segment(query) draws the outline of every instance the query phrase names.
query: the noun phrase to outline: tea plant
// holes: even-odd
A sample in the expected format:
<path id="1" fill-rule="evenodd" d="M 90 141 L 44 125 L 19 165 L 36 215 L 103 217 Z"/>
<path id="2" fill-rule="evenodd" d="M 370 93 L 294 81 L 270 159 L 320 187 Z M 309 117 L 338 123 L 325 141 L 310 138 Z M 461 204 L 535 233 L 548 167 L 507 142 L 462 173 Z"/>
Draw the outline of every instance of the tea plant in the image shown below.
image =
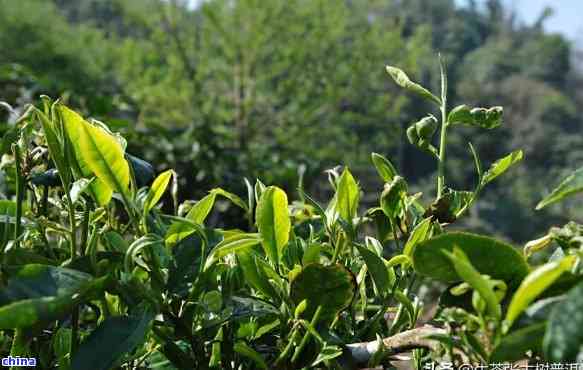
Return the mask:
<path id="1" fill-rule="evenodd" d="M 248 192 L 243 197 L 217 187 L 196 202 L 177 203 L 177 174 L 170 169 L 155 176 L 151 165 L 125 152 L 126 141 L 101 122 L 84 118 L 60 102 L 42 96 L 42 107 L 31 106 L 2 140 L 2 168 L 13 198 L 0 200 L 1 236 L 0 349 L 2 356 L 35 357 L 43 368 L 87 369 L 134 368 L 195 369 L 305 368 L 348 369 L 379 366 L 386 367 L 405 355 L 417 369 L 430 362 L 450 362 L 456 365 L 526 361 L 573 362 L 581 360 L 583 293 L 580 266 L 583 227 L 573 222 L 525 245 L 524 255 L 507 243 L 482 235 L 447 230 L 463 216 L 486 186 L 522 159 L 522 151 L 512 152 L 484 169 L 474 146 L 469 146 L 478 178 L 474 190 L 456 190 L 448 187 L 446 161 L 448 131 L 466 125 L 492 129 L 502 124 L 503 108 L 448 107 L 446 69 L 441 61 L 441 93 L 438 97 L 393 66 L 386 70 L 398 85 L 433 102 L 439 118 L 430 114 L 409 126 L 407 140 L 437 161 L 436 200 L 423 205 L 420 194 L 410 194 L 407 183 L 387 158 L 373 152 L 372 162 L 385 184 L 376 207 L 361 212 L 362 190 L 348 168 L 327 172 L 335 195 L 324 207 L 298 187 L 299 199 L 290 202 L 286 193 L 276 186 L 245 180 Z M 219 198 L 241 209 L 247 230 L 213 228 L 204 224 Z M 545 206 L 582 189 L 580 171 L 561 184 L 539 207 Z M 420 289 L 428 282 L 443 282 L 436 311 L 421 300 Z M 556 249 L 546 263 L 536 267 L 529 265 L 528 256 L 552 245 Z"/>

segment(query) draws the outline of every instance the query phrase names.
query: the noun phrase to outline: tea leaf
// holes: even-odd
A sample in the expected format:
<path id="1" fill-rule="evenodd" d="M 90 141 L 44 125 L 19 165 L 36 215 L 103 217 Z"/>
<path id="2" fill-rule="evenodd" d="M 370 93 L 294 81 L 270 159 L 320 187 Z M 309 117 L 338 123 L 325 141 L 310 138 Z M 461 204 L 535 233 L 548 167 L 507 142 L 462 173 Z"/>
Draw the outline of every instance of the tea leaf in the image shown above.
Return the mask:
<path id="1" fill-rule="evenodd" d="M 173 170 L 167 170 L 159 175 L 154 181 L 151 186 L 144 202 L 144 214 L 147 214 L 158 202 L 161 198 L 167 187 L 173 174 Z"/>
<path id="2" fill-rule="evenodd" d="M 257 206 L 256 213 L 257 226 L 262 238 L 262 243 L 265 253 L 274 264 L 278 263 L 282 256 L 283 250 L 289 240 L 289 236 L 291 228 L 291 222 L 289 214 L 287 195 L 283 190 L 274 186 L 270 186 L 263 191 Z"/>
<path id="3" fill-rule="evenodd" d="M 494 349 L 490 356 L 490 362 L 497 363 L 512 362 L 526 358 L 526 353 L 533 350 L 535 354 L 541 352 L 543 339 L 546 327 L 546 322 L 531 325 L 517 330 L 503 337 L 499 344 Z"/>
<path id="4" fill-rule="evenodd" d="M 543 344 L 545 356 L 551 361 L 558 363 L 574 363 L 580 361 L 583 355 L 583 349 L 581 345 L 583 342 L 583 310 L 583 282 L 581 282 L 569 291 L 565 300 L 559 304 L 555 305 L 550 315 L 548 325 Z"/>
<path id="5" fill-rule="evenodd" d="M 482 178 L 481 187 L 487 184 L 508 170 L 512 166 L 523 159 L 523 153 L 521 150 L 517 150 L 500 159 L 493 163 L 489 169 L 484 174 Z"/>
<path id="6" fill-rule="evenodd" d="M 420 85 L 411 81 L 405 72 L 398 68 L 391 66 L 386 66 L 386 69 L 389 74 L 398 85 L 406 89 L 416 93 L 425 98 L 439 105 L 441 104 L 441 100 L 426 89 Z"/>
<path id="7" fill-rule="evenodd" d="M 367 267 L 380 294 L 384 296 L 390 291 L 392 285 L 390 277 L 389 270 L 382 258 L 375 253 L 364 247 L 358 247 L 358 250 L 365 262 Z"/>
<path id="8" fill-rule="evenodd" d="M 561 201 L 566 198 L 574 195 L 580 193 L 583 189 L 583 168 L 580 168 L 562 180 L 560 184 L 547 196 L 537 204 L 536 209 L 537 211 L 551 204 Z"/>
<path id="9" fill-rule="evenodd" d="M 481 274 L 488 275 L 494 279 L 506 281 L 511 286 L 517 286 L 529 272 L 528 266 L 522 255 L 510 245 L 489 237 L 461 232 L 452 232 L 439 235 L 418 244 L 413 253 L 413 267 L 419 273 L 441 281 L 452 282 L 459 281 L 460 277 L 456 271 L 452 269 L 449 260 L 441 251 L 445 250 L 451 252 L 455 244 L 462 250 L 476 270 Z"/>
<path id="10" fill-rule="evenodd" d="M 468 258 L 459 247 L 454 246 L 453 253 L 444 249 L 442 251 L 452 263 L 457 274 L 475 290 L 476 290 L 485 301 L 490 315 L 497 319 L 501 318 L 501 309 L 496 296 L 488 281 L 474 268 Z"/>
<path id="11" fill-rule="evenodd" d="M 64 146 L 57 134 L 57 130 L 55 126 L 54 122 L 50 121 L 46 115 L 41 111 L 37 109 L 36 112 L 38 118 L 41 123 L 51 158 L 53 161 L 60 175 L 67 185 L 70 181 L 70 171 L 66 165 L 64 153 Z"/>
<path id="12" fill-rule="evenodd" d="M 305 317 L 312 317 L 318 306 L 322 306 L 321 315 L 321 321 L 331 322 L 337 314 L 344 309 L 349 306 L 354 296 L 356 285 L 354 276 L 344 267 L 340 265 L 336 265 L 324 266 L 320 264 L 309 264 L 303 268 L 301 272 L 292 280 L 290 294 L 291 298 L 296 304 L 300 304 L 305 298 L 308 302 Z"/>
<path id="13" fill-rule="evenodd" d="M 82 155 L 88 166 L 99 179 L 104 182 L 107 186 L 125 197 L 129 197 L 128 188 L 130 181 L 130 171 L 128 163 L 124 156 L 124 152 L 119 142 L 110 134 L 100 127 L 90 125 L 90 124 L 83 121 L 81 125 L 82 129 L 80 135 L 80 147 Z"/>
<path id="14" fill-rule="evenodd" d="M 205 266 L 206 269 L 219 259 L 232 253 L 244 253 L 254 246 L 261 243 L 261 239 L 259 234 L 241 233 L 227 237 L 216 246 L 208 257 Z"/>
<path id="15" fill-rule="evenodd" d="M 360 191 L 358 185 L 349 170 L 345 168 L 340 177 L 336 193 L 336 205 L 335 207 L 340 217 L 349 222 L 356 216 L 359 201 Z"/>
<path id="16" fill-rule="evenodd" d="M 232 201 L 233 203 L 246 211 L 248 210 L 248 206 L 243 202 L 241 198 L 236 195 L 226 191 L 220 188 L 215 188 L 210 191 L 208 195 L 199 200 L 190 210 L 186 216 L 186 218 L 191 220 L 199 224 L 203 224 L 212 209 L 216 200 L 217 195 L 220 195 Z"/>
<path id="17" fill-rule="evenodd" d="M 264 369 L 268 369 L 267 365 L 265 361 L 259 353 L 244 343 L 246 342 L 238 341 L 233 347 L 234 351 L 245 357 L 251 359 L 259 368 Z"/>
<path id="18" fill-rule="evenodd" d="M 525 278 L 516 292 L 513 296 L 506 315 L 505 322 L 506 328 L 509 329 L 518 317 L 527 307 L 533 301 L 565 272 L 571 269 L 576 260 L 576 256 L 567 256 L 560 261 L 547 263 L 537 268 L 533 271 Z"/>
<path id="19" fill-rule="evenodd" d="M 98 326 L 80 345 L 78 349 L 73 355 L 71 362 L 71 370 L 86 370 L 89 363 L 92 369 L 99 370 L 107 370 L 113 368 L 124 355 L 134 350 L 140 343 L 144 341 L 146 335 L 149 330 L 149 325 L 153 318 L 153 314 L 148 312 L 144 312 L 139 315 L 109 317 Z"/>
<path id="20" fill-rule="evenodd" d="M 270 282 L 265 271 L 257 262 L 254 253 L 242 253 L 238 255 L 239 263 L 246 281 L 248 281 L 251 286 L 265 295 L 278 302 L 279 296 Z"/>
<path id="21" fill-rule="evenodd" d="M 79 177 L 83 177 L 90 178 L 94 176 L 94 173 L 90 167 L 85 157 L 85 153 L 81 147 L 81 136 L 84 136 L 84 126 L 89 124 L 77 113 L 62 105 L 58 105 L 57 109 L 62 120 L 67 142 L 72 150 L 73 158 L 69 158 L 71 166 L 75 167 Z M 101 178 L 96 178 L 89 187 L 91 195 L 100 206 L 108 204 L 111 199 L 113 191 Z"/>
<path id="22" fill-rule="evenodd" d="M 377 171 L 380 176 L 385 182 L 389 182 L 397 175 L 397 171 L 388 159 L 381 155 L 377 153 L 372 153 L 371 158 L 374 165 Z"/>
<path id="23" fill-rule="evenodd" d="M 71 186 L 70 194 L 71 200 L 73 204 L 77 203 L 78 199 L 80 198 L 82 193 L 86 191 L 91 184 L 95 179 L 95 178 L 90 179 L 82 178 L 73 183 Z"/>

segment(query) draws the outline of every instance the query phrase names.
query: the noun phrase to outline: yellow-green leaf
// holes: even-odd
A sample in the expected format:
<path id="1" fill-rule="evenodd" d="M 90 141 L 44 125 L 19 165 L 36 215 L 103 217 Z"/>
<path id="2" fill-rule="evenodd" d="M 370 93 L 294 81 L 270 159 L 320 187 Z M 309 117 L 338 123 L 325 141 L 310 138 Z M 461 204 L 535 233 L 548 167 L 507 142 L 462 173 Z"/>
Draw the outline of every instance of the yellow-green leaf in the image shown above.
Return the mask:
<path id="1" fill-rule="evenodd" d="M 501 309 L 494 291 L 488 282 L 472 265 L 470 261 L 463 251 L 458 247 L 454 245 L 453 253 L 443 249 L 442 251 L 452 263 L 457 274 L 475 290 L 476 290 L 486 303 L 490 315 L 498 319 L 501 317 Z"/>
<path id="2" fill-rule="evenodd" d="M 441 104 L 441 100 L 426 89 L 420 85 L 416 83 L 411 81 L 405 72 L 398 68 L 391 66 L 386 66 L 386 69 L 389 74 L 398 85 L 406 89 L 416 93 L 425 98 L 434 102 L 439 105 Z"/>
<path id="3" fill-rule="evenodd" d="M 535 209 L 539 210 L 549 205 L 560 201 L 566 198 L 581 192 L 583 191 L 583 168 L 580 168 L 565 178 L 551 193 L 538 203 Z"/>
<path id="4" fill-rule="evenodd" d="M 158 202 L 164 193 L 168 185 L 173 173 L 173 170 L 167 170 L 159 175 L 152 184 L 144 202 L 144 213 L 147 214 Z"/>
<path id="5" fill-rule="evenodd" d="M 516 292 L 513 296 L 506 315 L 505 322 L 505 326 L 506 330 L 510 328 L 519 315 L 527 308 L 529 304 L 533 301 L 565 272 L 569 270 L 573 265 L 578 257 L 574 256 L 567 256 L 561 260 L 547 263 L 539 267 L 533 271 L 524 279 Z"/>
<path id="6" fill-rule="evenodd" d="M 360 194 L 358 185 L 349 170 L 345 168 L 339 180 L 336 195 L 336 209 L 339 215 L 346 221 L 351 222 L 354 217 L 356 217 Z"/>
<path id="7" fill-rule="evenodd" d="M 80 137 L 80 145 L 82 156 L 93 173 L 111 189 L 127 197 L 130 178 L 130 173 L 129 166 L 124 156 L 123 148 L 116 138 L 101 128 L 84 122 Z"/>
<path id="8" fill-rule="evenodd" d="M 291 224 L 288 207 L 288 201 L 286 193 L 281 189 L 274 186 L 270 186 L 265 189 L 262 194 L 257 206 L 256 213 L 257 226 L 263 240 L 262 244 L 265 252 L 268 257 L 272 262 L 277 264 L 282 255 L 283 249 L 287 245 L 291 228 Z"/>
<path id="9" fill-rule="evenodd" d="M 492 164 L 489 170 L 485 172 L 481 182 L 482 187 L 483 186 L 492 181 L 499 176 L 508 170 L 512 166 L 523 159 L 523 153 L 521 150 L 517 150 L 498 160 Z"/>
<path id="10" fill-rule="evenodd" d="M 58 105 L 57 109 L 62 120 L 67 141 L 70 146 L 72 152 L 73 158 L 69 158 L 70 165 L 74 168 L 78 178 L 79 177 L 91 178 L 95 175 L 89 166 L 83 152 L 81 145 L 81 137 L 83 134 L 83 127 L 88 124 L 79 114 L 63 105 Z M 114 191 L 99 178 L 96 178 L 89 186 L 89 192 L 98 204 L 102 206 L 108 204 Z"/>
<path id="11" fill-rule="evenodd" d="M 259 234 L 239 233 L 224 238 L 212 251 L 205 263 L 205 269 L 209 268 L 212 264 L 221 258 L 233 253 L 237 254 L 238 253 L 247 251 L 252 247 L 260 243 L 261 241 Z"/>

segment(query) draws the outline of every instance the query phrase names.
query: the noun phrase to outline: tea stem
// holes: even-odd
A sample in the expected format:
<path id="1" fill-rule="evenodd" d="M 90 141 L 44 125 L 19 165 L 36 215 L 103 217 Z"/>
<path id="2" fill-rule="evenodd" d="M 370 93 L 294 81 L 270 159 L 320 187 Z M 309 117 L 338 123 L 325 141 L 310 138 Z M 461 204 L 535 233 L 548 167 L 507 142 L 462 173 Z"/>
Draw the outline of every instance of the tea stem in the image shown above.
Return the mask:
<path id="1" fill-rule="evenodd" d="M 445 183 L 445 165 L 446 157 L 447 125 L 447 78 L 445 66 L 443 59 L 440 54 L 439 58 L 441 75 L 441 104 L 440 108 L 441 114 L 441 125 L 439 151 L 437 186 L 437 198 L 439 199 L 443 194 Z"/>
<path id="2" fill-rule="evenodd" d="M 14 238 L 15 248 L 19 248 L 20 241 L 19 237 L 21 233 L 21 228 L 22 208 L 24 187 L 23 183 L 24 181 L 22 171 L 20 152 L 20 149 L 16 143 L 13 147 L 13 152 L 15 160 L 16 174 L 16 210 L 15 221 Z"/>

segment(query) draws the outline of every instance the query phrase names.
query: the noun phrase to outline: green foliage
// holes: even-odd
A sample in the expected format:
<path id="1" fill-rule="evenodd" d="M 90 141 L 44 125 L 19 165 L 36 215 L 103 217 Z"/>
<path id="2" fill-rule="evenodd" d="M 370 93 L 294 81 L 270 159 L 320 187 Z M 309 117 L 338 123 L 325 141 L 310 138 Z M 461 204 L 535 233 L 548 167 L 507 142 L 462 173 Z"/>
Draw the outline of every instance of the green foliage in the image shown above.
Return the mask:
<path id="1" fill-rule="evenodd" d="M 581 315 L 583 284 L 579 283 L 569 291 L 564 301 L 553 309 L 549 318 L 548 327 L 544 339 L 544 345 L 545 355 L 552 361 L 560 362 L 579 361 L 582 354 L 581 346 L 582 338 L 580 330 L 578 330 L 583 319 Z"/>
<path id="2" fill-rule="evenodd" d="M 51 2 L 27 0 L 22 7 L 4 0 L 0 17 L 0 43 L 8 45 L 0 71 L 11 104 L 23 100 L 12 89 L 27 71 L 4 63 L 21 63 L 40 76 L 36 89 L 69 91 L 57 102 L 41 97 L 42 108 L 5 106 L 10 127 L 2 132 L 1 235 L 0 353 L 38 356 L 45 368 L 218 368 L 331 369 L 393 365 L 394 355 L 408 349 L 417 369 L 429 361 L 492 363 L 538 358 L 543 361 L 573 361 L 581 344 L 565 317 L 578 321 L 582 225 L 570 223 L 525 246 L 528 261 L 511 245 L 485 233 L 489 229 L 506 234 L 530 212 L 527 199 L 508 202 L 500 196 L 514 191 L 522 197 L 533 180 L 545 179 L 536 160 L 544 157 L 559 168 L 577 156 L 545 144 L 548 137 L 566 138 L 573 127 L 563 127 L 579 108 L 559 90 L 569 89 L 553 61 L 565 67 L 567 45 L 537 31 L 506 26 L 494 0 L 487 12 L 455 8 L 452 2 L 411 1 L 409 7 L 396 7 L 397 2 L 211 1 L 189 10 L 177 2 L 109 1 Z M 464 232 L 486 185 L 497 179 L 488 195 L 497 205 L 478 234 Z M 444 52 L 438 75 L 428 59 L 429 41 Z M 396 67 L 385 68 L 397 86 L 380 77 L 384 60 L 405 67 L 417 83 Z M 554 201 L 578 190 L 571 179 L 552 195 Z M 427 288 L 443 291 L 436 311 L 428 306 Z M 351 165 L 328 170 L 329 189 L 316 174 L 339 161 Z M 436 173 L 435 190 L 419 184 L 419 176 Z M 525 157 L 536 159 L 512 170 L 511 180 L 497 180 Z M 519 231 L 541 235 L 535 218 Z M 66 105 L 75 105 L 108 123 L 86 118 Z M 29 48 L 18 42 L 17 33 L 34 36 Z M 324 207 L 307 194 L 332 195 Z M 449 144 L 467 141 L 471 137 L 470 154 Z M 371 154 L 382 188 L 368 161 L 371 150 L 392 155 Z M 555 129 L 533 137 L 544 121 Z M 479 105 L 449 106 L 462 97 Z M 428 28 L 417 25 L 425 15 L 433 13 Z M 416 122 L 408 129 L 383 122 Z M 478 151 L 492 166 L 484 172 Z M 512 103 L 503 121 L 501 103 Z M 473 189 L 469 185 L 474 166 L 478 176 Z M 288 190 L 299 183 L 298 199 Z M 518 213 L 520 217 L 500 216 L 506 210 Z M 514 150 L 525 138 L 525 151 Z M 539 309 L 547 298 L 555 303 Z M 521 31 L 517 40 L 505 39 Z M 456 283 L 446 288 L 436 282 Z"/>
<path id="3" fill-rule="evenodd" d="M 459 281 L 460 277 L 452 267 L 443 251 L 451 253 L 456 245 L 466 256 L 478 272 L 506 282 L 515 286 L 528 274 L 529 269 L 524 259 L 516 249 L 507 244 L 490 237 L 461 232 L 449 232 L 430 239 L 417 245 L 413 255 L 413 265 L 416 271 L 422 274 L 442 281 L 451 282 Z"/>

